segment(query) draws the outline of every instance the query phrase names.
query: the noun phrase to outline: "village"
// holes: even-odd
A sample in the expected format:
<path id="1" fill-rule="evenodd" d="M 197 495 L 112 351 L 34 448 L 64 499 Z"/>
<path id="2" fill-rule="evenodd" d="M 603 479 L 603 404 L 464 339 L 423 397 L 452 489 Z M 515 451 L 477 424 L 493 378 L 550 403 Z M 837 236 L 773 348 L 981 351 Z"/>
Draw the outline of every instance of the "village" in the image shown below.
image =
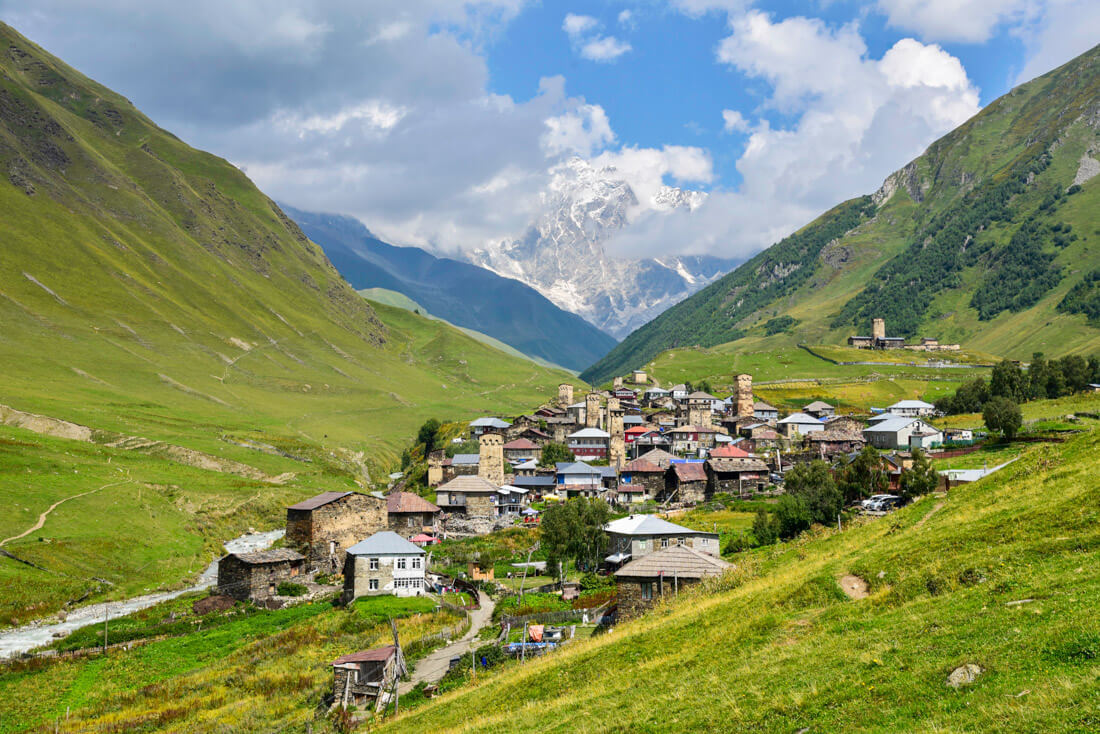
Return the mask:
<path id="1" fill-rule="evenodd" d="M 336 593 L 344 606 L 373 597 L 438 597 L 441 606 L 468 615 L 468 631 L 416 665 L 418 690 L 430 697 L 440 679 L 463 664 L 472 670 L 491 663 L 473 648 L 489 629 L 499 655 L 520 660 L 544 654 L 578 635 L 578 623 L 586 634 L 645 613 L 661 600 L 732 569 L 728 536 L 714 528 L 689 527 L 676 521 L 721 504 L 774 502 L 785 493 L 786 477 L 811 462 L 826 462 L 838 473 L 849 463 L 871 460 L 881 492 L 847 507 L 845 513 L 882 514 L 905 503 L 897 493 L 916 459 L 974 444 L 976 431 L 934 427 L 935 405 L 905 399 L 863 415 L 843 414 L 819 399 L 787 414 L 754 396 L 751 374 L 732 375 L 731 394 L 723 399 L 684 383 L 663 387 L 638 369 L 604 389 L 577 395 L 572 384 L 562 382 L 556 395 L 526 415 L 478 417 L 442 446 L 428 450 L 422 486 L 395 472 L 388 492 L 325 492 L 286 508 L 286 533 L 281 548 L 228 555 L 219 562 L 216 593 L 228 599 L 274 608 Z M 332 707 L 351 711 L 383 711 L 411 689 L 410 675 L 395 628 L 393 645 L 350 651 L 333 662 Z M 607 507 L 597 557 L 585 563 L 571 561 L 548 568 L 538 531 L 544 515 L 578 498 Z M 979 479 L 994 469 L 939 473 L 936 489 Z M 514 551 L 501 554 L 469 549 L 489 547 L 483 541 L 508 536 Z"/>

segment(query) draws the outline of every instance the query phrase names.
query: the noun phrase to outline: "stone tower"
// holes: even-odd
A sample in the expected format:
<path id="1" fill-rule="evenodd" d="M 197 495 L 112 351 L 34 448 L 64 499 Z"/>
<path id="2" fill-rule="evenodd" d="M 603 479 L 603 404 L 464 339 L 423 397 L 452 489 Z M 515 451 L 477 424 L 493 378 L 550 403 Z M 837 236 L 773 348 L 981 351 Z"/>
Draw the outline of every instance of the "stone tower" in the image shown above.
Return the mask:
<path id="1" fill-rule="evenodd" d="M 443 475 L 443 463 L 445 459 L 445 451 L 441 449 L 430 452 L 427 464 L 428 464 L 427 481 L 429 487 L 435 487 L 442 483 Z"/>
<path id="2" fill-rule="evenodd" d="M 736 376 L 736 388 L 734 405 L 736 417 L 752 417 L 754 414 L 754 405 L 752 387 L 752 376 L 748 374 L 740 374 Z"/>
<path id="3" fill-rule="evenodd" d="M 688 424 L 696 426 L 710 426 L 712 421 L 712 403 L 708 401 L 696 400 L 689 401 L 688 416 Z"/>
<path id="4" fill-rule="evenodd" d="M 614 378 L 613 385 L 614 389 L 623 388 L 624 380 L 622 376 L 618 376 Z"/>
<path id="5" fill-rule="evenodd" d="M 872 340 L 878 340 L 885 339 L 886 335 L 885 322 L 883 318 L 874 318 L 872 321 Z"/>
<path id="6" fill-rule="evenodd" d="M 497 433 L 484 433 L 480 438 L 480 444 L 478 476 L 499 487 L 505 483 L 503 448 L 503 436 Z"/>
<path id="7" fill-rule="evenodd" d="M 600 398 L 598 393 L 594 392 L 587 393 L 585 401 L 585 427 L 598 427 L 600 422 Z"/>
<path id="8" fill-rule="evenodd" d="M 617 469 L 625 463 L 626 453 L 625 444 L 624 413 L 617 398 L 609 398 L 607 406 L 608 422 L 608 430 L 610 434 L 609 453 L 609 465 Z"/>
<path id="9" fill-rule="evenodd" d="M 573 385 L 568 383 L 563 383 L 558 386 L 558 400 L 560 407 L 564 408 L 572 404 L 573 404 Z"/>

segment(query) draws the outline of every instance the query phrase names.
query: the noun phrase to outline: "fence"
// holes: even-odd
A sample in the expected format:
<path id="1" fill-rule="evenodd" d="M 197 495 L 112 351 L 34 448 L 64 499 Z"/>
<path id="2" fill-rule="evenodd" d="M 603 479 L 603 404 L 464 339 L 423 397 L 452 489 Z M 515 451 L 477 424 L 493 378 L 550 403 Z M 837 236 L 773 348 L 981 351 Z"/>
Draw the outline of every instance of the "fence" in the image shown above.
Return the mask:
<path id="1" fill-rule="evenodd" d="M 602 616 L 603 612 L 608 608 L 609 604 L 604 604 L 597 607 L 586 609 L 577 609 L 538 613 L 529 615 L 515 616 L 503 615 L 500 619 L 501 625 L 509 625 L 514 628 L 520 627 L 526 623 L 558 624 L 564 622 L 580 621 L 586 614 L 590 620 L 594 620 Z"/>

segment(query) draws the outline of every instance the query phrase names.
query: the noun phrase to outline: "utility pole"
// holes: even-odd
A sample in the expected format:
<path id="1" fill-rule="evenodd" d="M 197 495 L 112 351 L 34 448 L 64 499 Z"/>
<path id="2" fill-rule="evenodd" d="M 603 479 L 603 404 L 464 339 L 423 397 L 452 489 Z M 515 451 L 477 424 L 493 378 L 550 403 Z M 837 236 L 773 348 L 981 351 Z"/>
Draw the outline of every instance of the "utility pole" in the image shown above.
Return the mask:
<path id="1" fill-rule="evenodd" d="M 403 654 L 400 646 L 398 632 L 395 621 L 391 617 L 390 622 L 393 636 L 395 651 L 395 660 L 393 690 L 394 700 L 394 715 L 397 716 L 399 709 L 399 681 L 405 670 L 405 666 Z"/>
<path id="2" fill-rule="evenodd" d="M 522 603 L 523 599 L 525 581 L 528 569 L 530 565 L 530 559 L 534 549 L 534 546 L 528 550 L 527 560 L 524 566 L 524 574 L 521 580 L 521 585 L 519 593 L 519 602 Z"/>
<path id="3" fill-rule="evenodd" d="M 105 610 L 103 641 L 103 651 L 106 655 L 108 644 L 108 629 L 109 609 L 109 605 L 105 603 Z"/>
<path id="4" fill-rule="evenodd" d="M 527 634 L 528 622 L 525 621 L 524 625 L 523 636 L 521 643 L 521 662 L 525 662 L 525 652 L 526 648 Z"/>

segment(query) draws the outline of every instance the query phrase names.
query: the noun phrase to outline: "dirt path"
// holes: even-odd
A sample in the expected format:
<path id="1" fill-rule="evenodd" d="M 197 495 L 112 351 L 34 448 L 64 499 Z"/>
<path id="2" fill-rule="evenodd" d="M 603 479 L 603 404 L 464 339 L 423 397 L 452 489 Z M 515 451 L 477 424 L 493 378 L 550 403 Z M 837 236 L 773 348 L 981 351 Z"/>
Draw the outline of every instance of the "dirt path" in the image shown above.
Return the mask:
<path id="1" fill-rule="evenodd" d="M 946 503 L 945 501 L 940 501 L 932 507 L 930 511 L 916 523 L 913 525 L 912 529 L 915 530 L 923 526 L 927 520 L 944 507 Z"/>
<path id="2" fill-rule="evenodd" d="M 410 681 L 400 683 L 399 694 L 409 693 L 419 682 L 434 683 L 440 680 L 448 670 L 450 659 L 469 652 L 478 645 L 477 635 L 491 621 L 495 604 L 484 592 L 478 591 L 480 609 L 471 610 L 471 627 L 460 639 L 448 645 L 433 651 L 419 661 L 411 675 Z"/>
<path id="3" fill-rule="evenodd" d="M 132 482 L 128 479 L 122 481 L 106 484 L 96 489 L 90 490 L 64 498 L 52 504 L 49 508 L 39 515 L 37 522 L 31 527 L 18 535 L 10 537 L 0 541 L 0 547 L 10 542 L 24 537 L 42 528 L 49 514 L 62 504 L 68 501 L 89 495 L 110 487 L 117 486 Z"/>
<path id="4" fill-rule="evenodd" d="M 858 576 L 850 574 L 842 577 L 839 581 L 841 588 L 848 597 L 854 600 L 862 599 L 867 597 L 869 593 L 868 583 L 863 579 Z"/>

